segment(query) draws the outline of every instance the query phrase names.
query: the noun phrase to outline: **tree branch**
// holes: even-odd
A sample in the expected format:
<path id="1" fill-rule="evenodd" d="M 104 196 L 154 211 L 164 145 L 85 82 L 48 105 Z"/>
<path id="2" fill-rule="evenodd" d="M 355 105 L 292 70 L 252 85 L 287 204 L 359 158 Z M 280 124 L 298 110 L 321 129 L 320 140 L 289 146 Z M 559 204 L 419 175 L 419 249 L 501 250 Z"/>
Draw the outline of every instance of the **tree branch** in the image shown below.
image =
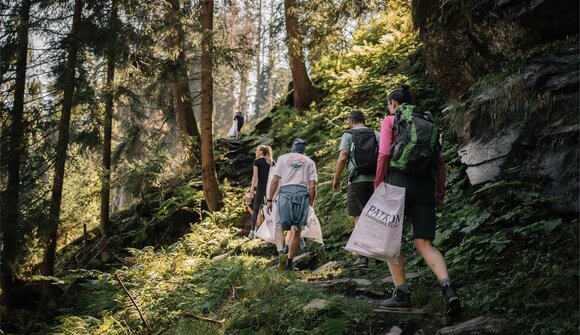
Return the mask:
<path id="1" fill-rule="evenodd" d="M 152 332 L 147 322 L 142 313 L 140 308 L 127 289 L 118 274 L 119 273 L 115 273 L 115 276 L 117 280 L 120 284 L 136 308 L 147 330 L 150 335 L 152 334 Z"/>

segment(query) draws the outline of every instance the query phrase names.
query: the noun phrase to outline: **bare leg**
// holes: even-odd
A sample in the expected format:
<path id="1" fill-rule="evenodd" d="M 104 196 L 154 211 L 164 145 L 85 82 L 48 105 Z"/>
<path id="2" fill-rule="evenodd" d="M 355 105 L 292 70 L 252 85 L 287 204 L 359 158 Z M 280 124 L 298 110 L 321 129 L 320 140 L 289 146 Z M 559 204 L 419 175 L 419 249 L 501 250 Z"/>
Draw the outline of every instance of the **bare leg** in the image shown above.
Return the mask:
<path id="1" fill-rule="evenodd" d="M 406 283 L 405 274 L 404 263 L 404 259 L 402 253 L 399 257 L 399 264 L 396 264 L 392 262 L 387 262 L 389 270 L 393 278 L 393 281 L 396 287 L 397 286 L 402 285 Z"/>
<path id="2" fill-rule="evenodd" d="M 437 278 L 440 281 L 444 279 L 448 279 L 449 277 L 446 265 L 443 257 L 439 250 L 433 246 L 431 241 L 422 239 L 415 239 L 414 241 L 417 249 L 425 261 Z"/>
<path id="3" fill-rule="evenodd" d="M 275 239 L 277 251 L 280 251 L 284 249 L 284 246 L 285 240 L 283 231 L 281 227 L 276 227 L 275 232 Z"/>
<path id="4" fill-rule="evenodd" d="M 293 228 L 289 233 L 290 236 L 289 249 L 288 259 L 293 259 L 297 252 L 299 247 L 301 235 L 299 231 L 295 231 Z"/>

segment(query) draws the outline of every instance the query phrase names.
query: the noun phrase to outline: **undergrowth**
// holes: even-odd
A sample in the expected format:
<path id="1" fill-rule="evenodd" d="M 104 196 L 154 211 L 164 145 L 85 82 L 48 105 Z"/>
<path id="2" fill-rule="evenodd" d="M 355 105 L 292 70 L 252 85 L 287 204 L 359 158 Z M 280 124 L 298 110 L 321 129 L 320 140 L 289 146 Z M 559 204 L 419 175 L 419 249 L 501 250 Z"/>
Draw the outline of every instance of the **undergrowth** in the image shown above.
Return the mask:
<path id="1" fill-rule="evenodd" d="M 315 288 L 309 281 L 346 277 L 368 277 L 378 291 L 390 291 L 392 285 L 382 280 L 389 274 L 384 263 L 372 261 L 368 270 L 354 270 L 347 267 L 356 257 L 343 249 L 354 225 L 346 210 L 346 181 L 338 193 L 330 190 L 340 136 L 347 127 L 347 115 L 354 108 L 360 108 L 368 117 L 367 124 L 377 129 L 386 111 L 386 95 L 401 81 L 409 82 L 415 90 L 417 102 L 440 117 L 439 110 L 442 103 L 425 75 L 420 42 L 411 28 L 410 17 L 393 10 L 356 35 L 350 52 L 331 51 L 312 67 L 321 78 L 329 95 L 302 116 L 289 107 L 279 106 L 271 113 L 272 125 L 268 134 L 255 135 L 254 140 L 271 139 L 277 156 L 286 152 L 295 137 L 308 140 L 307 153 L 317 164 L 319 178 L 316 208 L 325 240 L 325 245 L 308 244 L 308 250 L 314 254 L 316 266 L 332 261 L 342 262 L 338 268 L 319 273 L 303 272 L 296 274 L 278 273 L 273 267 L 273 246 L 239 237 L 241 222 L 247 219 L 242 189 L 225 185 L 225 208 L 212 214 L 198 211 L 202 219 L 191 226 L 192 230 L 175 244 L 158 248 L 131 249 L 125 265 L 114 273 L 94 271 L 83 273 L 76 304 L 66 310 L 49 332 L 60 334 L 142 334 L 145 329 L 136 309 L 118 283 L 115 274 L 122 279 L 152 328 L 154 334 L 350 334 L 389 330 L 391 325 L 406 325 L 406 317 L 391 318 L 372 314 L 370 304 L 351 296 L 345 289 L 323 290 Z M 544 334 L 576 333 L 579 329 L 578 310 L 578 218 L 557 215 L 550 209 L 554 199 L 541 195 L 534 183 L 518 179 L 516 171 L 482 187 L 471 187 L 457 156 L 458 145 L 446 144 L 444 152 L 448 170 L 446 209 L 438 214 L 438 232 L 434 242 L 445 255 L 451 277 L 456 285 L 465 308 L 465 319 L 482 315 L 505 318 L 523 333 Z M 418 272 L 418 278 L 410 280 L 414 304 L 433 314 L 443 308 L 436 280 L 412 246 L 411 229 L 406 229 L 403 243 L 407 272 Z M 150 217 L 167 219 L 200 196 L 198 186 L 184 184 L 163 200 Z M 498 85 L 502 78 L 491 76 L 472 90 L 474 99 L 490 89 L 503 96 L 514 93 L 509 87 Z M 303 311 L 305 304 L 316 298 L 326 300 L 326 305 L 319 310 Z M 526 104 L 540 104 L 544 101 L 520 101 L 516 109 L 531 110 Z M 459 111 L 446 128 L 462 125 Z M 504 108 L 484 100 L 500 112 Z M 474 104 L 474 113 L 484 110 Z"/>

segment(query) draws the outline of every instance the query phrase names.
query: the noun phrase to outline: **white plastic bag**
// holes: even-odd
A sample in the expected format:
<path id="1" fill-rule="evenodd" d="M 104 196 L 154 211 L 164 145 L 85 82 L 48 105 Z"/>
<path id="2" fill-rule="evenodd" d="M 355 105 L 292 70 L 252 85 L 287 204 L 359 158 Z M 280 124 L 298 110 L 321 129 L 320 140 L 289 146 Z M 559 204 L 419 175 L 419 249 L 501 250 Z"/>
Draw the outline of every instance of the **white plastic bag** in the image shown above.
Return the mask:
<path id="1" fill-rule="evenodd" d="M 345 249 L 361 255 L 385 261 L 393 262 L 398 264 L 399 260 L 400 250 L 404 217 L 405 188 L 387 184 L 383 182 L 376 189 L 364 208 L 354 229 L 349 239 Z"/>
<path id="2" fill-rule="evenodd" d="M 264 219 L 262 223 L 256 232 L 256 236 L 268 242 L 272 243 L 276 243 L 275 239 L 275 235 L 276 225 L 279 224 L 279 217 L 277 201 L 273 201 L 271 211 L 269 215 L 266 210 L 263 210 Z"/>
<path id="3" fill-rule="evenodd" d="M 310 205 L 307 223 L 305 229 L 301 233 L 301 237 L 306 239 L 310 239 L 322 245 L 324 244 L 321 229 L 320 223 L 317 217 L 316 217 L 314 209 Z"/>
<path id="4" fill-rule="evenodd" d="M 228 137 L 235 137 L 236 135 L 237 127 L 237 123 L 238 122 L 234 121 L 232 126 L 229 130 L 227 134 Z"/>

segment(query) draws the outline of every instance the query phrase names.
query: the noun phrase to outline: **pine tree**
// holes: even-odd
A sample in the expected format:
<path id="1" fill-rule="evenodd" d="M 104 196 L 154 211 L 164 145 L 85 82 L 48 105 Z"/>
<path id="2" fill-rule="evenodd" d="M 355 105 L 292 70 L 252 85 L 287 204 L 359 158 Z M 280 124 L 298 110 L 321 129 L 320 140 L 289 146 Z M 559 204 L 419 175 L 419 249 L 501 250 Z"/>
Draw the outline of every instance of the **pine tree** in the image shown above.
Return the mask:
<path id="1" fill-rule="evenodd" d="M 222 196 L 218 186 L 215 165 L 213 138 L 213 71 L 212 56 L 213 44 L 212 40 L 214 3 L 213 0 L 202 0 L 201 5 L 201 26 L 203 30 L 202 35 L 201 70 L 201 147 L 202 169 L 202 179 L 204 196 L 209 211 L 218 211 L 222 206 Z"/>
<path id="2" fill-rule="evenodd" d="M 1 287 L 4 297 L 3 302 L 8 308 L 12 308 L 13 302 L 10 294 L 14 284 L 14 273 L 13 269 L 14 263 L 21 247 L 20 241 L 21 239 L 19 225 L 20 207 L 19 202 L 21 178 L 20 174 L 24 125 L 23 120 L 28 48 L 28 42 L 31 0 L 23 0 L 19 12 L 19 18 L 16 67 L 16 72 L 13 107 L 10 114 L 11 121 L 8 132 L 9 140 L 8 155 L 3 159 L 7 160 L 7 169 L 8 175 L 7 186 L 2 198 L 1 219 L 2 236 L 1 269 Z"/>
<path id="3" fill-rule="evenodd" d="M 75 73 L 77 58 L 79 47 L 79 37 L 81 16 L 83 3 L 82 0 L 75 0 L 74 5 L 74 11 L 71 32 L 69 36 L 69 45 L 66 66 L 66 71 L 62 88 L 63 90 L 63 97 L 61 115 L 58 129 L 57 154 L 55 164 L 55 172 L 53 181 L 49 214 L 49 225 L 47 233 L 47 238 L 43 263 L 42 274 L 46 276 L 53 276 L 56 255 L 58 224 L 59 226 L 66 157 L 67 159 L 67 149 L 69 142 L 69 133 L 72 105 L 73 107 L 73 97 L 75 86 Z"/>

